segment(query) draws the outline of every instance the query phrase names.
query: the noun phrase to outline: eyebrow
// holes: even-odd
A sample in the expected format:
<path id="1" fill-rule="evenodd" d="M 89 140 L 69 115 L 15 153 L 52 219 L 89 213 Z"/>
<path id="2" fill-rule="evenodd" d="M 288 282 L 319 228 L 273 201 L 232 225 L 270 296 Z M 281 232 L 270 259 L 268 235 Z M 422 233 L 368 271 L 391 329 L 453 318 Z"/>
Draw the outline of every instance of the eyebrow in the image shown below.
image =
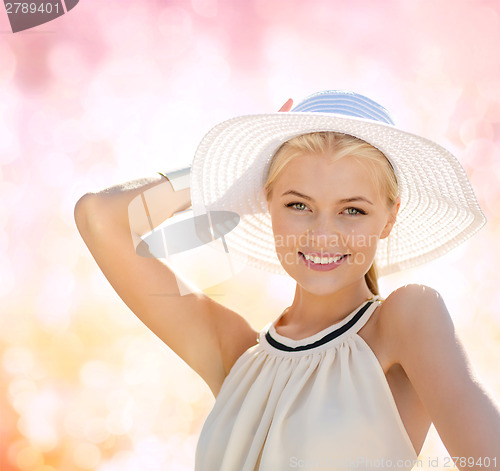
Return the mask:
<path id="1" fill-rule="evenodd" d="M 354 197 L 345 198 L 338 201 L 338 202 L 342 204 L 349 203 L 357 201 L 363 201 L 372 205 L 374 205 L 373 204 L 370 200 L 363 196 L 352 196 Z M 294 190 L 289 190 L 285 192 L 280 196 L 292 195 L 297 196 L 306 200 L 310 201 L 314 201 L 315 200 L 311 197 Z"/>

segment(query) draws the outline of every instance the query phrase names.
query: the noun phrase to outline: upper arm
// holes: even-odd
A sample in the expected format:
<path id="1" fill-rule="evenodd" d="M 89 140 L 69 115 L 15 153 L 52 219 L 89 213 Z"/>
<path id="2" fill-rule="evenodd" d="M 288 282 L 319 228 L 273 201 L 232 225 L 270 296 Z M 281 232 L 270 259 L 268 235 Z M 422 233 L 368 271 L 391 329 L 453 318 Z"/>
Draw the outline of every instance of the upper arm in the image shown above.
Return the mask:
<path id="1" fill-rule="evenodd" d="M 402 288 L 389 297 L 386 302 L 395 315 L 391 315 L 396 334 L 395 350 L 398 361 L 402 366 L 426 409 L 450 455 L 455 457 L 474 458 L 496 457 L 500 462 L 500 409 L 476 379 L 462 344 L 455 331 L 452 320 L 440 295 L 428 287 L 414 285 Z"/>
<path id="2" fill-rule="evenodd" d="M 253 331 L 249 325 L 242 317 L 198 291 L 194 291 L 180 296 L 179 285 L 183 281 L 162 261 L 152 257 L 144 257 L 136 254 L 132 232 L 123 228 L 113 220 L 103 207 L 103 199 L 95 195 L 87 195 L 78 202 L 75 212 L 78 227 L 89 249 L 103 273 L 120 297 L 145 325 L 149 328 L 205 380 L 214 393 L 217 393 L 227 373 L 231 359 L 236 355 L 238 345 L 249 345 Z M 231 331 L 233 335 L 227 336 L 227 331 Z"/>

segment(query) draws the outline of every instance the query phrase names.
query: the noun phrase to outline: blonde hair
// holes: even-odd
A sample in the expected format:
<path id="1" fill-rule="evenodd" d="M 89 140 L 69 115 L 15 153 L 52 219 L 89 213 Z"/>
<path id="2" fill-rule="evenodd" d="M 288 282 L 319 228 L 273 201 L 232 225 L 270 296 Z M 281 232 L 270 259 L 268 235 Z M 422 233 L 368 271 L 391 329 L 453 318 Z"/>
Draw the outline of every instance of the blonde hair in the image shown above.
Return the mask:
<path id="1" fill-rule="evenodd" d="M 265 189 L 267 200 L 271 198 L 274 184 L 284 167 L 295 157 L 309 153 L 327 155 L 335 161 L 348 156 L 369 165 L 374 177 L 377 181 L 378 186 L 385 195 L 389 206 L 394 205 L 399 193 L 398 183 L 392 165 L 381 151 L 361 139 L 345 134 L 325 131 L 299 135 L 285 142 L 277 151 L 271 160 L 265 185 Z M 370 291 L 375 295 L 379 294 L 377 270 L 374 261 L 365 276 L 365 280 Z"/>

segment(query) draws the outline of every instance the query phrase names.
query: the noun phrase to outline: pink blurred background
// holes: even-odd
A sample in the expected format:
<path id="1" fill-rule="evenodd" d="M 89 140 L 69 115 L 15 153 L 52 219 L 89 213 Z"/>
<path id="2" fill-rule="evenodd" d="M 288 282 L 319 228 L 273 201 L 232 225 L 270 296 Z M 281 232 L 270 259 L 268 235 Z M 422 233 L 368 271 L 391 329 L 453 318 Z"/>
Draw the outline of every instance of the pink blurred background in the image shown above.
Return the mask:
<path id="1" fill-rule="evenodd" d="M 498 400 L 500 396 L 500 378 L 496 365 L 500 356 L 500 297 L 498 267 L 500 260 L 500 158 L 500 3 L 495 0 L 386 0 L 381 2 L 342 0 L 196 0 L 174 1 L 82 0 L 72 11 L 52 22 L 24 32 L 12 34 L 4 7 L 0 9 L 0 470 L 46 471 L 85 470 L 115 471 L 192 470 L 198 433 L 214 402 L 207 385 L 135 318 L 107 283 L 77 233 L 73 218 L 73 206 L 82 193 L 189 164 L 200 139 L 215 123 L 238 114 L 276 111 L 290 96 L 298 101 L 313 92 L 327 88 L 350 89 L 367 95 L 388 107 L 399 126 L 437 141 L 457 155 L 469 175 L 489 223 L 477 236 L 434 263 L 381 280 L 383 295 L 405 282 L 427 283 L 442 293 L 480 379 Z M 257 330 L 273 320 L 292 299 L 291 281 L 246 269 L 231 280 L 206 289 L 206 293 L 244 314 Z M 447 454 L 434 429 L 422 450 L 423 469 L 442 469 L 427 466 L 428 458 Z"/>

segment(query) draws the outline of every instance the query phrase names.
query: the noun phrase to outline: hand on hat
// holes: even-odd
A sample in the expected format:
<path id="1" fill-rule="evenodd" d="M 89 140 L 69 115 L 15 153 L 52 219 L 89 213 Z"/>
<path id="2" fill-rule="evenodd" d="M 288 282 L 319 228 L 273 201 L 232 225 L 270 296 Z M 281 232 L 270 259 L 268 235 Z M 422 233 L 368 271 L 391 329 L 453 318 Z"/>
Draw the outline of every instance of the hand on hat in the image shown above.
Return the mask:
<path id="1" fill-rule="evenodd" d="M 293 101 L 290 97 L 279 110 L 279 112 L 285 112 L 290 111 L 293 105 Z"/>

